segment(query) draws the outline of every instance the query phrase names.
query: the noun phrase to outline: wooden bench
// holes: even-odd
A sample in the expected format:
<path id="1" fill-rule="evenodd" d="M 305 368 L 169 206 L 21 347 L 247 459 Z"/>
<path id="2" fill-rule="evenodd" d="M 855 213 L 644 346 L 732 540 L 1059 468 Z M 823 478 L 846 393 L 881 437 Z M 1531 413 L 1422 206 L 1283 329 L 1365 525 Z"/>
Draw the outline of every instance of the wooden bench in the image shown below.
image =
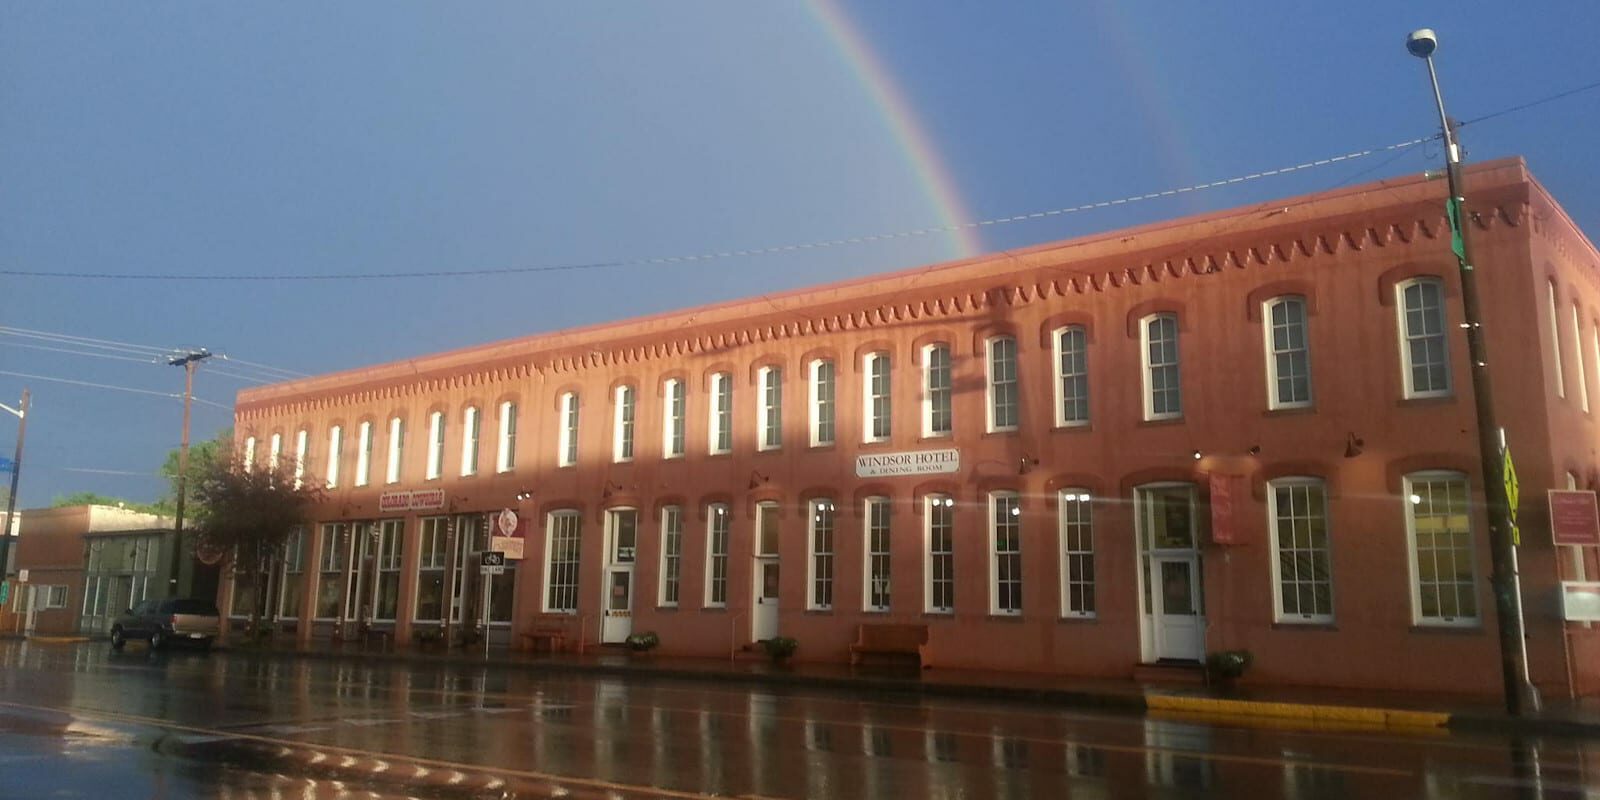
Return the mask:
<path id="1" fill-rule="evenodd" d="M 851 665 L 859 664 L 862 657 L 867 655 L 914 656 L 923 669 L 930 668 L 926 655 L 929 630 L 927 625 L 914 624 L 871 623 L 858 625 L 857 641 L 850 645 Z"/>
<path id="2" fill-rule="evenodd" d="M 546 652 L 554 653 L 565 649 L 565 643 L 569 636 L 569 626 L 572 619 L 570 615 L 548 614 L 536 616 L 533 620 L 531 626 L 520 634 L 522 638 L 528 641 L 529 649 L 534 652 L 539 652 L 542 644 Z"/>

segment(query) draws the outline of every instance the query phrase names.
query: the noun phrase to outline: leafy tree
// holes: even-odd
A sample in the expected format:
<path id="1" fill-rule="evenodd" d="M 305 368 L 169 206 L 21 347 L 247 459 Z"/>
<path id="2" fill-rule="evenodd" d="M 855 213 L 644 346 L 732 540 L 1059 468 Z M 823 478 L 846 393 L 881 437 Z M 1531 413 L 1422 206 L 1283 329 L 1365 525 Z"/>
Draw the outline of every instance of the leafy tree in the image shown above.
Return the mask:
<path id="1" fill-rule="evenodd" d="M 64 495 L 56 495 L 52 502 L 52 507 L 58 508 L 85 505 L 95 505 L 119 507 L 134 511 L 145 513 L 171 515 L 170 509 L 164 509 L 157 504 L 138 502 L 101 494 L 91 491 L 80 491 Z"/>
<path id="2" fill-rule="evenodd" d="M 197 550 L 221 554 L 241 587 L 255 590 L 251 612 L 252 630 L 259 630 L 266 585 L 271 569 L 284 558 L 287 541 L 295 529 L 309 524 L 311 508 L 321 499 L 322 491 L 309 481 L 296 488 L 292 464 L 286 459 L 277 465 L 259 464 L 249 467 L 233 457 L 231 446 L 219 439 L 217 448 L 201 461 L 205 469 L 189 482 L 194 511 L 193 518 Z M 191 465 L 195 452 L 191 447 Z"/>
<path id="3" fill-rule="evenodd" d="M 196 486 L 214 467 L 219 460 L 226 460 L 232 451 L 233 429 L 229 427 L 221 430 L 214 438 L 191 443 L 187 470 L 186 517 L 198 515 Z M 168 516 L 175 514 L 179 472 L 180 448 L 173 448 L 168 452 L 160 471 L 169 480 L 169 489 L 153 506 Z"/>

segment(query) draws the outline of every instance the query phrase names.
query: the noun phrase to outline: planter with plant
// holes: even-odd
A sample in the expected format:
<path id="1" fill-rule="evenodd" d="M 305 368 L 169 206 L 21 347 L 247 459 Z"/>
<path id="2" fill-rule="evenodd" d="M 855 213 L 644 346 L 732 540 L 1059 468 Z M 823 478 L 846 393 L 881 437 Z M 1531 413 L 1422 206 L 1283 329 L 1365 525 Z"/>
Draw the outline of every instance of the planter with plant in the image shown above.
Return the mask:
<path id="1" fill-rule="evenodd" d="M 660 642 L 659 635 L 652 631 L 630 634 L 624 641 L 630 651 L 637 653 L 646 653 L 658 647 Z"/>
<path id="2" fill-rule="evenodd" d="M 791 637 L 776 636 L 762 641 L 762 645 L 769 656 L 775 662 L 783 663 L 792 656 L 798 648 L 798 641 Z"/>
<path id="3" fill-rule="evenodd" d="M 1242 676 L 1253 662 L 1253 654 L 1247 650 L 1227 650 L 1209 653 L 1206 658 L 1206 671 L 1209 682 L 1220 683 L 1232 683 Z"/>

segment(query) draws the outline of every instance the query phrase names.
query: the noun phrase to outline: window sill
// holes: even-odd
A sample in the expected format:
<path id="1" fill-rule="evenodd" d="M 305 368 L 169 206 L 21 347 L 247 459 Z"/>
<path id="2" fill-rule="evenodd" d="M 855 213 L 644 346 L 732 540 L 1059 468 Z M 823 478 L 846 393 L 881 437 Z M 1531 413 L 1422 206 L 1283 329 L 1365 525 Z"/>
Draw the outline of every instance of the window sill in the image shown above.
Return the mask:
<path id="1" fill-rule="evenodd" d="M 655 610 L 659 613 L 675 613 L 679 611 L 679 605 L 656 605 Z"/>
<path id="2" fill-rule="evenodd" d="M 805 615 L 812 616 L 832 616 L 834 612 L 832 608 L 807 608 L 804 612 Z"/>
<path id="3" fill-rule="evenodd" d="M 1094 624 L 1099 622 L 1098 615 L 1065 615 L 1058 618 L 1058 623 L 1071 624 Z"/>
<path id="4" fill-rule="evenodd" d="M 925 433 L 916 440 L 920 443 L 931 442 L 940 442 L 949 441 L 954 438 L 953 432 L 942 432 L 940 433 Z"/>
<path id="5" fill-rule="evenodd" d="M 809 445 L 807 450 L 811 452 L 829 452 L 835 450 L 837 446 L 836 443 L 830 442 L 828 443 L 814 443 Z"/>
<path id="6" fill-rule="evenodd" d="M 1278 631 L 1300 631 L 1336 633 L 1340 631 L 1336 623 L 1329 621 L 1319 621 L 1301 622 L 1286 620 L 1278 620 L 1271 624 L 1270 629 Z"/>
<path id="7" fill-rule="evenodd" d="M 709 605 L 701 607 L 700 611 L 705 612 L 712 612 L 721 614 L 725 614 L 728 610 L 726 605 Z"/>
<path id="8" fill-rule="evenodd" d="M 986 439 L 999 438 L 997 439 L 1012 438 L 1018 438 L 1021 436 L 1020 429 L 1007 429 L 987 431 L 981 437 Z"/>
<path id="9" fill-rule="evenodd" d="M 863 448 L 882 448 L 892 446 L 892 439 L 888 438 L 881 439 L 863 440 L 860 446 Z"/>
<path id="10" fill-rule="evenodd" d="M 886 607 L 882 608 L 872 607 L 862 609 L 862 613 L 866 615 L 871 615 L 882 616 L 890 614 L 891 609 Z"/>
<path id="11" fill-rule="evenodd" d="M 758 448 L 755 455 L 760 456 L 767 455 L 782 454 L 782 446 L 771 446 L 773 447 Z"/>
<path id="12" fill-rule="evenodd" d="M 1305 405 L 1301 406 L 1295 406 L 1275 408 L 1270 408 L 1263 412 L 1262 416 L 1266 418 L 1298 416 L 1301 415 L 1308 415 L 1317 413 L 1316 405 Z"/>
<path id="13" fill-rule="evenodd" d="M 1412 623 L 1409 632 L 1423 634 L 1468 635 L 1479 635 L 1484 633 L 1485 629 L 1481 622 L 1475 621 L 1468 624 L 1440 624 Z"/>
<path id="14" fill-rule="evenodd" d="M 1396 401 L 1396 406 L 1401 408 L 1416 407 L 1425 407 L 1454 404 L 1457 400 L 1454 394 L 1437 396 L 1404 397 Z"/>
<path id="15" fill-rule="evenodd" d="M 1180 425 L 1184 424 L 1186 420 L 1180 416 L 1155 419 L 1143 419 L 1137 424 L 1141 427 L 1156 427 Z"/>
<path id="16" fill-rule="evenodd" d="M 952 608 L 951 610 L 927 610 L 923 612 L 921 616 L 925 619 L 946 620 L 953 620 L 956 614 Z"/>
<path id="17" fill-rule="evenodd" d="M 1058 433 L 1093 432 L 1093 426 L 1091 422 L 1058 423 L 1051 428 L 1052 432 Z"/>
<path id="18" fill-rule="evenodd" d="M 734 453 L 730 450 L 726 451 L 710 452 L 706 455 L 708 459 L 731 459 Z"/>
<path id="19" fill-rule="evenodd" d="M 1009 622 L 1020 623 L 1024 621 L 1022 613 L 1000 613 L 991 611 L 987 615 L 989 622 Z"/>

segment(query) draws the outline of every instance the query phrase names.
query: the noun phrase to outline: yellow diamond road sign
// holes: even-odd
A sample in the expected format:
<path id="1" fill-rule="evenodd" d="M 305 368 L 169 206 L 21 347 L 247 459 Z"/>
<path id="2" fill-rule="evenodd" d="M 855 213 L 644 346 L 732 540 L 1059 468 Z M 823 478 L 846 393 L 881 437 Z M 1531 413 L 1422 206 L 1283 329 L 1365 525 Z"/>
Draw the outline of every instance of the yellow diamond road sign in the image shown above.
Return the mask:
<path id="1" fill-rule="evenodd" d="M 1507 505 L 1507 513 L 1513 545 L 1520 546 L 1520 533 L 1517 518 L 1519 503 L 1519 484 L 1511 454 L 1508 447 L 1502 449 L 1503 479 Z"/>

